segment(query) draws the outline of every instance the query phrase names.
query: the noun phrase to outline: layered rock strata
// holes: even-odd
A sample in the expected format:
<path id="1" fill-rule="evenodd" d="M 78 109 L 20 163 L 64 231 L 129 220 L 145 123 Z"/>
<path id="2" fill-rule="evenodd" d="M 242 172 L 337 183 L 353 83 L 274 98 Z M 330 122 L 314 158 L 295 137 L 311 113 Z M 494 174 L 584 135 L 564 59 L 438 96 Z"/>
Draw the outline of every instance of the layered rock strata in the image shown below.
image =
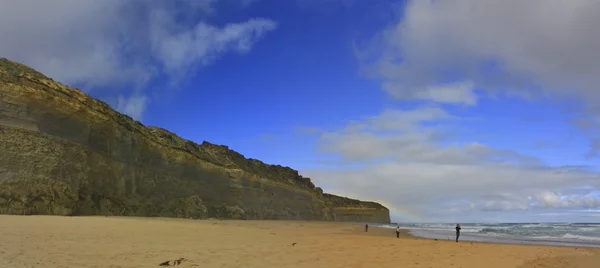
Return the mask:
<path id="1" fill-rule="evenodd" d="M 315 220 L 342 221 L 360 221 L 386 223 L 390 221 L 388 209 L 377 203 L 361 201 L 325 194 L 307 178 L 300 176 L 297 170 L 277 165 L 269 165 L 254 159 L 249 159 L 225 146 L 208 143 L 197 144 L 158 127 L 147 127 L 127 116 L 116 112 L 105 103 L 90 97 L 79 90 L 67 87 L 24 65 L 0 58 L 0 214 L 15 214 L 153 216 L 195 218 Z"/>

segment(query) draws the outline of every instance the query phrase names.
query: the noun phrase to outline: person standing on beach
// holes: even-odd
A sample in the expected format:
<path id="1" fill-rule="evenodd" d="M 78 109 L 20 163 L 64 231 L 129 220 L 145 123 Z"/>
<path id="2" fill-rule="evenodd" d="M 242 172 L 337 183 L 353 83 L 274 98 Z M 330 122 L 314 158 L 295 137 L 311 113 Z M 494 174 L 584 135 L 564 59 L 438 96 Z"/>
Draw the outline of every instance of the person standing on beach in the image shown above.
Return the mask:
<path id="1" fill-rule="evenodd" d="M 398 226 L 397 225 L 396 232 L 397 238 L 399 238 L 400 231 L 400 227 Z"/>
<path id="2" fill-rule="evenodd" d="M 369 228 L 368 224 L 365 224 L 365 232 L 368 232 L 368 226 Z"/>
<path id="3" fill-rule="evenodd" d="M 460 235 L 460 233 L 461 228 L 460 224 L 457 224 L 455 228 L 456 230 L 456 241 L 457 243 Z"/>

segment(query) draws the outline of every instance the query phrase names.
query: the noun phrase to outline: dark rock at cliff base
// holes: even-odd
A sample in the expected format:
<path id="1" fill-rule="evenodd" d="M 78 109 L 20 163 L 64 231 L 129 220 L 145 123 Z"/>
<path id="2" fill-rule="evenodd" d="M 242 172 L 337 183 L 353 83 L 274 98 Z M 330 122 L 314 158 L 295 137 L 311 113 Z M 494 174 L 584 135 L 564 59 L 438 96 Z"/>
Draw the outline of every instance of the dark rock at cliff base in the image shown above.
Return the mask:
<path id="1" fill-rule="evenodd" d="M 233 219 L 271 219 L 390 222 L 388 209 L 376 203 L 366 202 L 325 194 L 307 178 L 300 176 L 296 170 L 278 165 L 269 165 L 254 159 L 249 159 L 225 146 L 204 142 L 200 145 L 182 138 L 164 129 L 146 126 L 112 109 L 105 103 L 90 97 L 79 90 L 67 87 L 24 65 L 0 58 L 0 214 L 13 214 L 152 216 L 203 219 L 210 218 Z"/>

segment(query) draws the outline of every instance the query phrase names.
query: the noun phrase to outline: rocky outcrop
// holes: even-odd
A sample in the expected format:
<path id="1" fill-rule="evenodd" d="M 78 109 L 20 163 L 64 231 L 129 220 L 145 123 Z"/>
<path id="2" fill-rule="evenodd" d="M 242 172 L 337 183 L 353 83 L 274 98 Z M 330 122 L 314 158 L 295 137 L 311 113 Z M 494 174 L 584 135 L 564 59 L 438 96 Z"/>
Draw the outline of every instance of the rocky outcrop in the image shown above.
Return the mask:
<path id="1" fill-rule="evenodd" d="M 190 218 L 330 220 L 382 222 L 390 222 L 388 209 L 378 204 L 349 199 L 325 194 L 307 178 L 300 176 L 296 170 L 278 165 L 268 165 L 258 160 L 249 159 L 225 146 L 204 142 L 200 145 L 183 139 L 164 129 L 146 126 L 112 109 L 105 103 L 90 97 L 79 90 L 67 87 L 24 65 L 0 58 L 0 214 L 104 215 L 181 217 Z"/>
<path id="2" fill-rule="evenodd" d="M 390 221 L 389 210 L 379 203 L 362 201 L 334 195 L 330 194 L 324 194 L 323 196 L 330 202 L 335 216 L 335 220 L 340 221 L 367 222 L 382 222 L 389 223 Z"/>

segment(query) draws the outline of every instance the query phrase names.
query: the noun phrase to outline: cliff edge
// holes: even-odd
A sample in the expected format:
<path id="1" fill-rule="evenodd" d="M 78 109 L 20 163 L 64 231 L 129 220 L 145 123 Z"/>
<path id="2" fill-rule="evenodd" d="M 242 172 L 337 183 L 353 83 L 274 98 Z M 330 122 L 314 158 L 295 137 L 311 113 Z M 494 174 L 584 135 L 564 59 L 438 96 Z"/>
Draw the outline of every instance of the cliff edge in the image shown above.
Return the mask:
<path id="1" fill-rule="evenodd" d="M 225 146 L 204 142 L 200 145 L 184 139 L 164 129 L 146 126 L 112 109 L 104 102 L 91 98 L 79 90 L 67 87 L 24 65 L 0 58 L 0 214 L 99 215 L 181 217 L 190 218 L 323 220 L 330 221 L 351 221 L 390 223 L 389 210 L 382 205 L 327 194 L 293 169 L 277 165 L 269 165 L 254 159 L 249 159 Z"/>

